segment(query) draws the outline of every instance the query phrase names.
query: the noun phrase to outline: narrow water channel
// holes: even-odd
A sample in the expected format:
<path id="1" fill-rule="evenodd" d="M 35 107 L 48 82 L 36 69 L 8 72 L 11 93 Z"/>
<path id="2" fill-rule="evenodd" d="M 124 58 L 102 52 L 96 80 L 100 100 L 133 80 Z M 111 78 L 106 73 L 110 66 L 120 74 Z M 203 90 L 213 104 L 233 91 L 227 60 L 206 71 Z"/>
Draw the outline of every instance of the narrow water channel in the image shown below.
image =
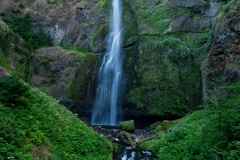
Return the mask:
<path id="1" fill-rule="evenodd" d="M 116 149 L 115 150 L 113 154 L 113 160 L 158 160 L 158 159 L 153 153 L 149 151 L 145 151 L 140 149 L 135 149 L 133 150 L 131 146 L 122 144 L 120 143 L 118 143 L 118 148 Z"/>

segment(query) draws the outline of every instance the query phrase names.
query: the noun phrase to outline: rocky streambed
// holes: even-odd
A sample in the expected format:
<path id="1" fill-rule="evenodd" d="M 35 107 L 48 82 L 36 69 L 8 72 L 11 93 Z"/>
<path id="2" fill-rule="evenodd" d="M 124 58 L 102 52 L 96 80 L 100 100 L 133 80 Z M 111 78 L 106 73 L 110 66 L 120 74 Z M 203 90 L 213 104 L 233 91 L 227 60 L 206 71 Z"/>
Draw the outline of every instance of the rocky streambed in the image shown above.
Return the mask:
<path id="1" fill-rule="evenodd" d="M 116 160 L 156 160 L 158 159 L 152 152 L 144 150 L 143 150 L 138 146 L 143 142 L 149 140 L 153 138 L 150 133 L 153 131 L 148 127 L 147 127 L 143 129 L 134 129 L 134 131 L 130 132 L 125 131 L 120 128 L 121 127 L 105 126 L 92 126 L 94 130 L 105 137 L 109 140 L 113 142 L 114 149 L 113 152 L 113 159 Z"/>
<path id="2" fill-rule="evenodd" d="M 114 145 L 113 156 L 113 160 L 156 160 L 158 159 L 152 152 L 143 150 L 138 146 L 139 142 L 149 139 L 151 139 L 151 136 L 149 130 L 145 129 L 136 129 L 134 133 L 129 133 L 120 129 L 109 129 L 101 127 L 96 127 L 105 137 L 112 141 Z"/>

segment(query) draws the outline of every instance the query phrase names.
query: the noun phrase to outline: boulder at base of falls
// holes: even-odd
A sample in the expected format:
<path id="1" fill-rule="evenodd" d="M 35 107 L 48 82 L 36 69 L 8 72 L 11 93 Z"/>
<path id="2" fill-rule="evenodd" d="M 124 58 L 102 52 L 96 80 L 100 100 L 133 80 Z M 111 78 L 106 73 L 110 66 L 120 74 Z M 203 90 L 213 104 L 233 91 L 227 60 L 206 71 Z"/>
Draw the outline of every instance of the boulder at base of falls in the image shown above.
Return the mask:
<path id="1" fill-rule="evenodd" d="M 134 120 L 130 120 L 128 121 L 124 121 L 120 122 L 120 128 L 125 131 L 130 132 L 134 132 L 135 129 Z"/>

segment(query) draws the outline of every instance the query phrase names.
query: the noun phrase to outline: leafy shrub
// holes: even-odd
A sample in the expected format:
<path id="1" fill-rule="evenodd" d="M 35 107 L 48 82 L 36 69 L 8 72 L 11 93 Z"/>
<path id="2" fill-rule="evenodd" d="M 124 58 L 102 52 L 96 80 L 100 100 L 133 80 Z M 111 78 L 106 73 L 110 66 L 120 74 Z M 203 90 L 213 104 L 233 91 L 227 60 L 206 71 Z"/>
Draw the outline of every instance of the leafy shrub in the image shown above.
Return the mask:
<path id="1" fill-rule="evenodd" d="M 0 33 L 0 48 L 6 56 L 7 55 L 8 55 L 12 47 L 12 42 L 14 38 L 14 33 L 9 28 L 7 25 L 3 25 L 3 29 Z"/>
<path id="2" fill-rule="evenodd" d="M 40 27 L 38 31 L 37 32 L 33 32 L 31 29 L 31 18 L 29 14 L 27 14 L 23 17 L 13 17 L 12 19 L 10 18 L 5 18 L 4 21 L 9 25 L 13 32 L 18 34 L 25 40 L 24 45 L 24 47 L 31 51 L 32 51 L 38 48 L 46 46 L 52 46 L 52 38 L 44 32 L 43 27 Z"/>
<path id="3" fill-rule="evenodd" d="M 13 104 L 22 102 L 22 101 L 21 97 L 26 95 L 27 93 L 28 87 L 19 82 L 18 80 L 12 77 L 3 77 L 1 78 L 0 79 L 0 102 L 4 103 L 5 104 L 9 104 L 13 103 Z"/>
<path id="4" fill-rule="evenodd" d="M 15 8 L 17 9 L 13 9 L 12 12 L 16 14 L 20 13 L 21 12 L 19 8 Z"/>
<path id="5" fill-rule="evenodd" d="M 33 59 L 33 54 L 35 50 L 41 47 L 50 46 L 52 46 L 52 40 L 51 36 L 46 34 L 41 26 L 37 32 L 33 32 L 30 27 L 31 23 L 31 18 L 29 14 L 27 14 L 23 17 L 11 17 L 13 18 L 8 17 L 4 17 L 3 19 L 8 25 L 10 29 L 13 33 L 14 35 L 18 35 L 22 37 L 24 41 L 21 47 L 15 47 L 15 51 L 16 51 L 21 54 L 21 58 L 20 62 L 21 68 L 20 72 L 25 74 L 21 76 L 25 81 L 28 81 L 31 73 L 32 72 L 31 65 L 30 65 Z M 11 44 L 6 41 L 2 41 L 7 43 L 7 44 Z M 1 34 L 0 37 L 1 39 Z"/>
<path id="6" fill-rule="evenodd" d="M 7 159 L 25 160 L 26 159 L 40 159 L 36 156 L 48 157 L 45 159 L 73 159 L 90 160 L 94 159 L 103 160 L 111 160 L 111 146 L 106 139 L 96 134 L 93 130 L 89 128 L 74 115 L 60 104 L 43 93 L 36 89 L 28 88 L 27 93 L 23 90 L 19 93 L 22 87 L 25 88 L 26 85 L 23 84 L 11 77 L 2 77 L 0 83 L 0 139 L 0 160 Z M 25 106 L 18 103 L 14 104 L 15 107 L 9 107 L 9 103 L 2 102 L 3 97 L 13 96 L 11 95 L 20 95 L 27 101 L 28 108 L 24 107 L 17 107 L 18 106 Z M 37 149 L 37 154 L 33 152 Z"/>
<path id="7" fill-rule="evenodd" d="M 25 8 L 24 4 L 20 2 L 19 7 L 21 8 Z"/>
<path id="8" fill-rule="evenodd" d="M 15 116 L 10 108 L 8 108 L 1 104 L 1 101 L 0 104 L 0 151 L 0 158 L 1 160 L 6 159 L 32 159 L 32 157 L 30 153 L 30 148 L 28 145 L 24 146 L 23 145 L 24 141 L 24 137 L 22 135 L 21 130 L 19 130 L 19 126 L 21 125 L 23 125 L 18 123 L 18 117 Z"/>
<path id="9" fill-rule="evenodd" d="M 0 12 L 0 16 L 5 16 L 6 14 L 4 12 Z"/>
<path id="10" fill-rule="evenodd" d="M 175 126 L 171 126 L 172 133 L 169 134 L 161 133 L 161 140 L 154 140 L 147 142 L 141 145 L 146 149 L 150 149 L 158 155 L 159 159 L 168 160 L 194 159 L 198 160 L 209 159 L 227 159 L 231 160 L 240 159 L 240 92 L 240 81 L 238 83 L 222 87 L 228 94 L 228 99 L 223 99 L 217 104 L 206 104 L 204 110 L 197 111 L 175 123 Z"/>

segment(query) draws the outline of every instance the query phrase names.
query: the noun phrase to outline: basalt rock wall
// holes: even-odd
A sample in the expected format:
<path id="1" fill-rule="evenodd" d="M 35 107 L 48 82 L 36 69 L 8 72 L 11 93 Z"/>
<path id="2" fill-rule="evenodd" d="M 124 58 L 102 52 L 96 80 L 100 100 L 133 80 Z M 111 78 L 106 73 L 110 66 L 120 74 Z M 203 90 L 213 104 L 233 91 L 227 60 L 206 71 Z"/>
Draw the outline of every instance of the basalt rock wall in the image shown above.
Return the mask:
<path id="1" fill-rule="evenodd" d="M 211 49 L 208 57 L 205 64 L 203 73 L 204 77 L 204 98 L 209 101 L 216 103 L 219 99 L 226 98 L 228 94 L 220 86 L 229 85 L 240 81 L 240 73 L 240 2 L 236 0 L 232 0 L 224 7 L 222 11 L 217 17 L 216 21 L 216 25 L 214 29 L 214 36 Z M 212 98 L 216 96 L 218 98 Z"/>
<path id="2" fill-rule="evenodd" d="M 31 24 L 32 29 L 36 31 L 42 26 L 44 28 L 45 32 L 50 34 L 54 41 L 54 45 L 72 45 L 80 47 L 86 50 L 96 52 L 100 52 L 104 50 L 104 36 L 94 36 L 97 34 L 99 35 L 103 34 L 104 35 L 104 31 L 108 29 L 108 5 L 107 3 L 94 0 L 89 1 L 85 0 L 75 0 L 71 1 L 67 0 L 0 0 L 0 11 L 8 16 L 22 16 L 28 13 L 30 14 L 32 19 Z"/>
<path id="3" fill-rule="evenodd" d="M 124 73 L 126 88 L 123 100 L 123 109 L 120 114 L 131 116 L 163 116 L 167 118 L 182 116 L 194 110 L 205 100 L 211 99 L 211 89 L 217 94 L 221 93 L 218 86 L 222 84 L 219 79 L 223 78 L 224 83 L 232 83 L 238 81 L 239 75 L 239 14 L 239 2 L 235 0 L 228 1 L 176 0 L 124 0 L 123 35 L 123 51 L 125 56 L 124 63 Z M 109 13 L 110 1 L 96 1 L 76 0 L 72 1 L 56 0 L 0 0 L 0 12 L 8 16 L 22 16 L 28 13 L 32 16 L 31 28 L 36 31 L 41 27 L 53 38 L 55 47 L 42 49 L 36 51 L 33 63 L 34 72 L 31 80 L 34 85 L 45 90 L 75 112 L 91 113 L 91 107 L 86 105 L 88 86 L 93 73 L 97 73 L 96 63 L 99 59 L 100 55 L 106 51 L 106 40 L 109 30 Z M 74 51 L 68 51 L 56 45 L 70 45 L 96 53 L 85 56 Z M 88 103 L 91 104 L 94 100 L 94 96 L 89 98 Z M 96 82 L 92 86 L 92 90 L 96 90 Z"/>

